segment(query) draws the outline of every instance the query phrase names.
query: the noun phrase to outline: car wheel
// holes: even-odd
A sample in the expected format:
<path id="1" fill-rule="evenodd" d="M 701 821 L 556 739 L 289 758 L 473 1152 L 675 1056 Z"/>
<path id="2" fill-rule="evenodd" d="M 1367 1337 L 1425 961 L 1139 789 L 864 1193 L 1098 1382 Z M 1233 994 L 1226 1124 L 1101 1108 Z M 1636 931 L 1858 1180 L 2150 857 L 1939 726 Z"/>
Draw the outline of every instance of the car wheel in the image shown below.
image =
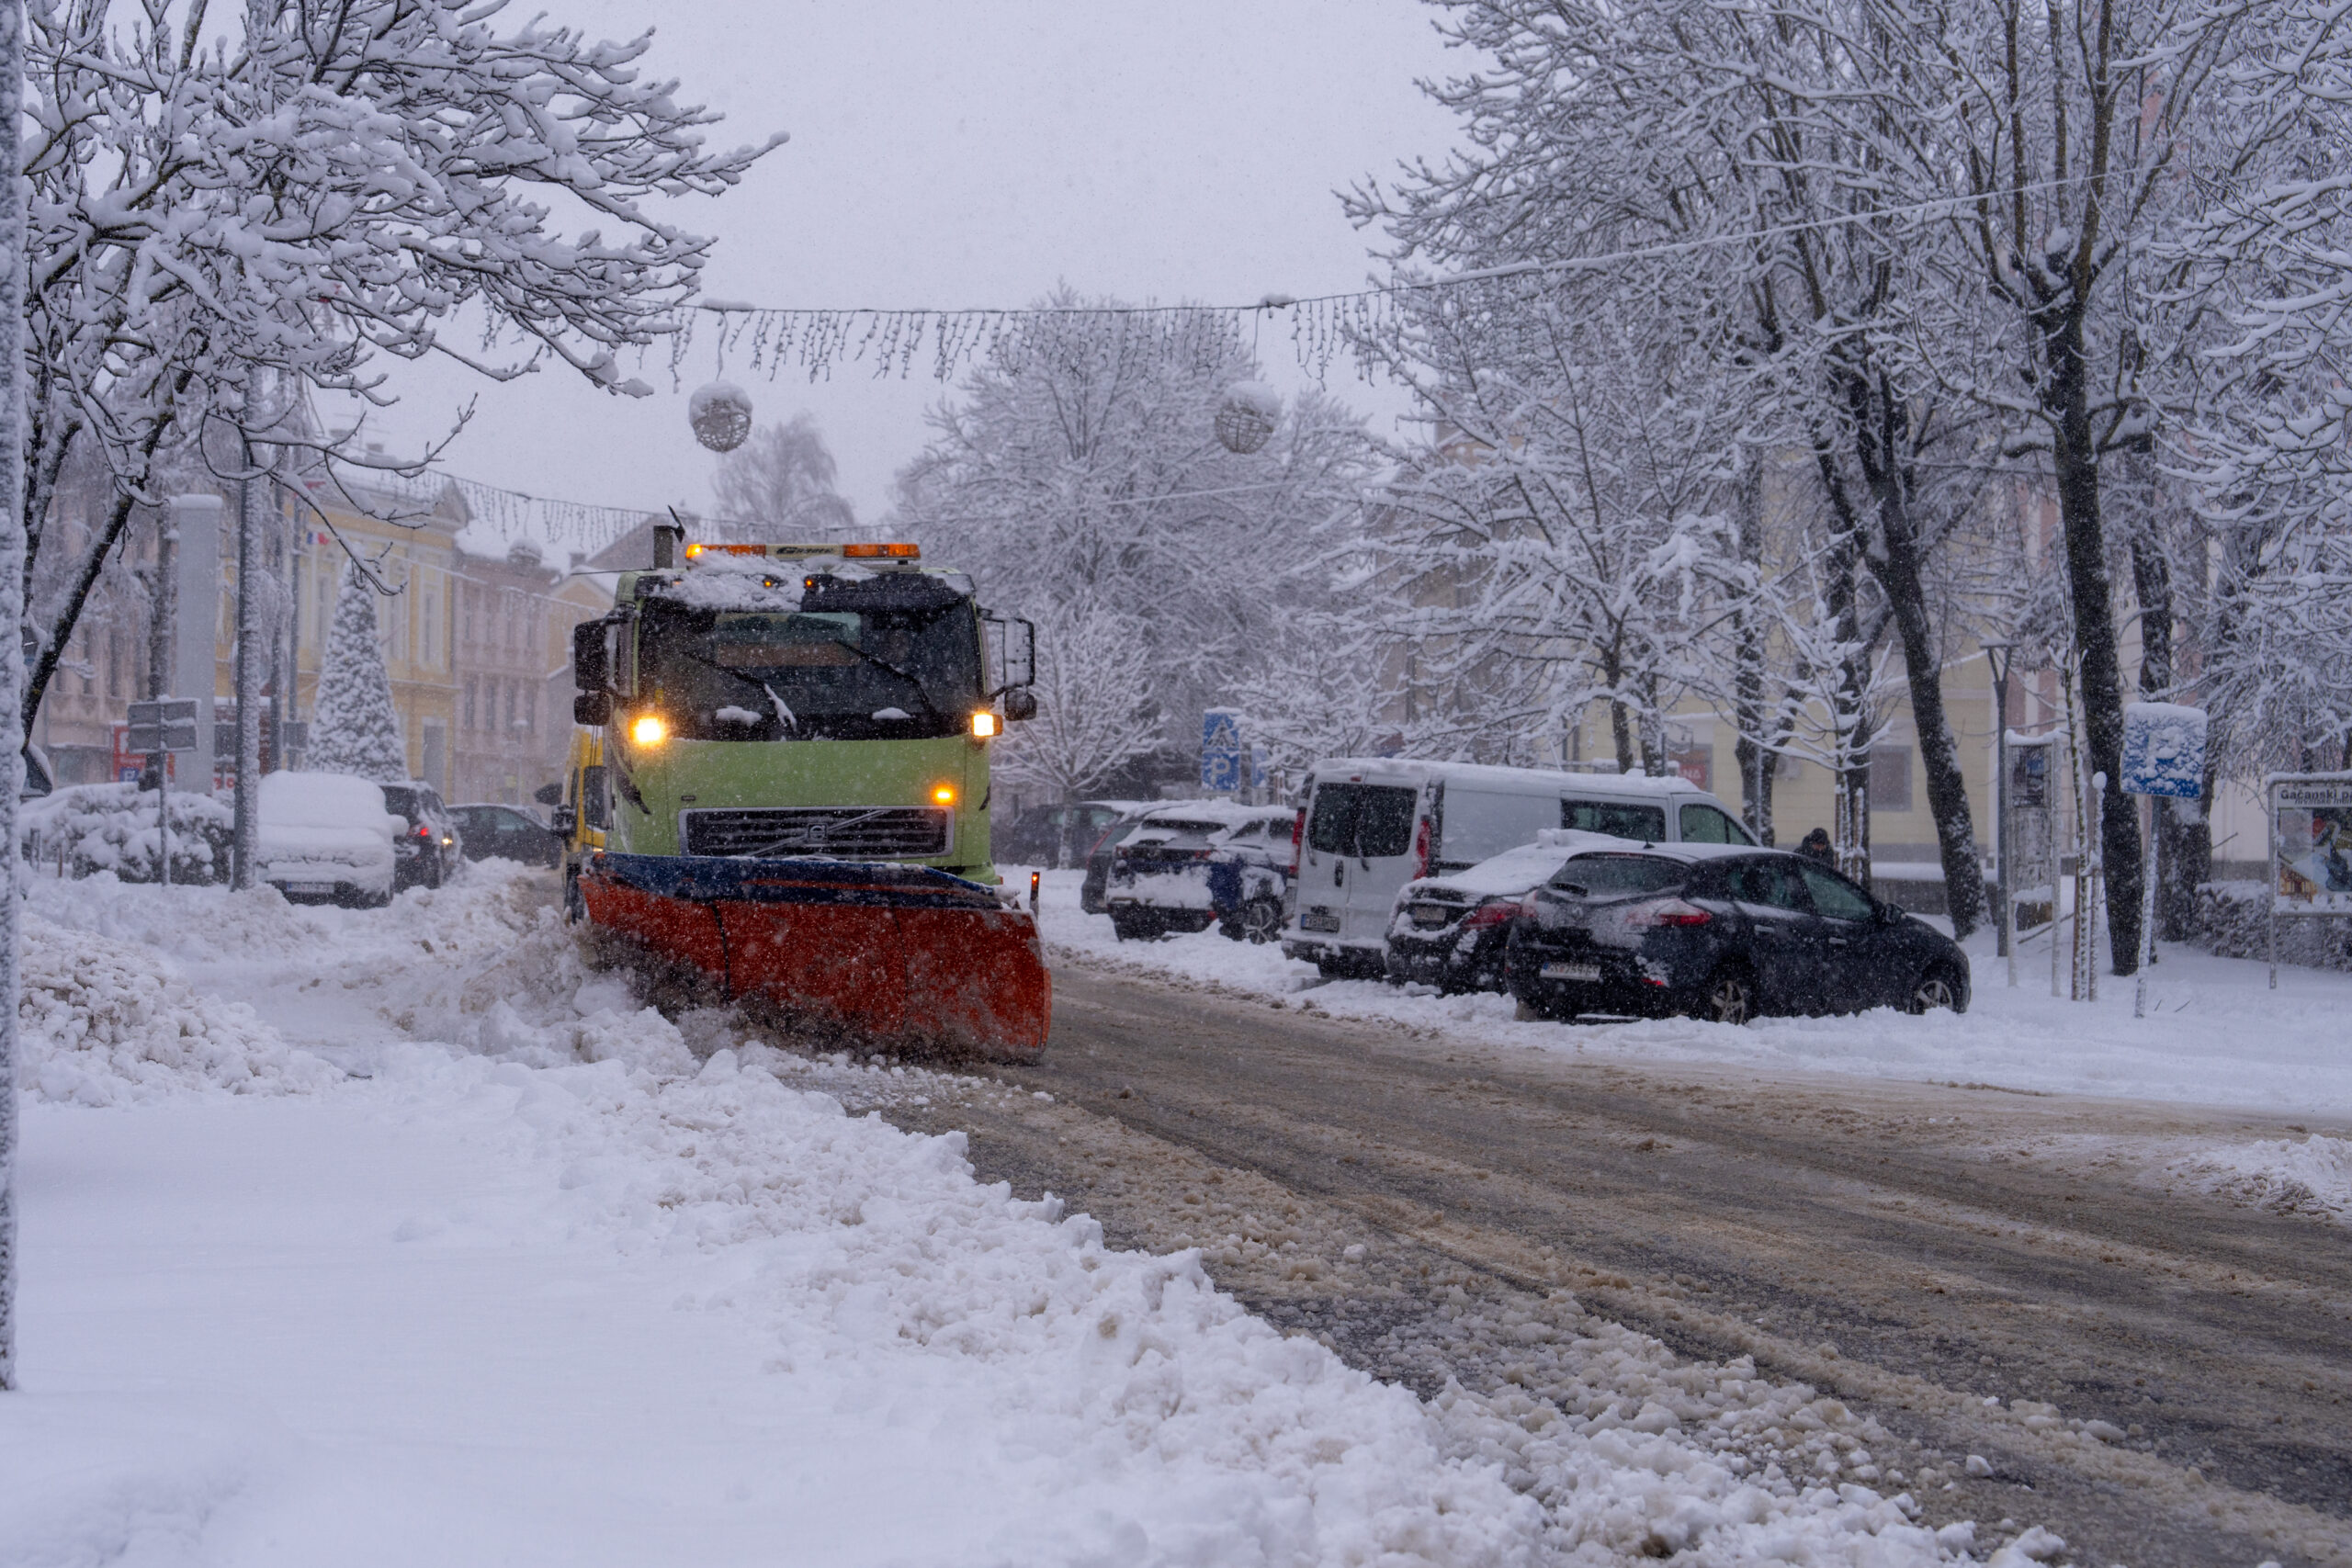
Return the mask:
<path id="1" fill-rule="evenodd" d="M 1241 938 L 1252 943 L 1261 944 L 1278 940 L 1283 921 L 1280 905 L 1275 899 L 1261 897 L 1246 903 L 1239 911 L 1238 927 Z"/>
<path id="2" fill-rule="evenodd" d="M 1159 933 L 1149 929 L 1140 920 L 1114 914 L 1111 918 L 1115 938 L 1122 942 L 1148 940 Z"/>
<path id="3" fill-rule="evenodd" d="M 1916 1015 L 1939 1010 L 1961 1010 L 1960 992 L 1947 971 L 1936 970 L 1928 973 L 1914 988 L 1908 999 L 1905 1010 Z"/>
<path id="4" fill-rule="evenodd" d="M 1704 1020 L 1735 1025 L 1745 1025 L 1756 1013 L 1754 981 L 1745 970 L 1733 967 L 1720 969 L 1708 982 L 1696 1007 L 1691 1010 L 1692 1016 Z"/>

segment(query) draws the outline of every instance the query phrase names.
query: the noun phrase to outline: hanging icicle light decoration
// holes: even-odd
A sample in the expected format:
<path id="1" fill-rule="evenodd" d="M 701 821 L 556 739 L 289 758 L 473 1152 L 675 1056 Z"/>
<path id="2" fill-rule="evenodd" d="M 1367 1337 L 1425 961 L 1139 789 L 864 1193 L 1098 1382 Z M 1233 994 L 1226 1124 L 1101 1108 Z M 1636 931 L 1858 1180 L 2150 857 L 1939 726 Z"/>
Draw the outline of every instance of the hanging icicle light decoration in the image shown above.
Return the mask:
<path id="1" fill-rule="evenodd" d="M 689 399 L 689 422 L 698 441 L 708 449 L 722 453 L 732 451 L 742 444 L 751 432 L 752 410 L 750 397 L 741 388 L 721 379 L 702 385 Z"/>
<path id="2" fill-rule="evenodd" d="M 1227 387 L 1215 417 L 1214 427 L 1217 440 L 1229 451 L 1238 455 L 1252 455 L 1267 446 L 1282 415 L 1282 399 L 1269 387 L 1258 381 L 1240 381 Z"/>

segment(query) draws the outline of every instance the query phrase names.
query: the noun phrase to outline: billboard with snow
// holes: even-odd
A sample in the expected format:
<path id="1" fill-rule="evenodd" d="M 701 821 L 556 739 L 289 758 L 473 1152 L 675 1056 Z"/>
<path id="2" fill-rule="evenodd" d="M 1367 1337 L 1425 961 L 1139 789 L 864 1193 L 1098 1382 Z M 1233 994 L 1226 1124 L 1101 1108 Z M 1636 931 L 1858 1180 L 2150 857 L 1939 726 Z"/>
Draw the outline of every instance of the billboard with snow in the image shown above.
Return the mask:
<path id="1" fill-rule="evenodd" d="M 2324 775 L 2273 775 L 2271 782 L 2273 912 L 2278 915 L 2352 915 L 2352 773 Z"/>

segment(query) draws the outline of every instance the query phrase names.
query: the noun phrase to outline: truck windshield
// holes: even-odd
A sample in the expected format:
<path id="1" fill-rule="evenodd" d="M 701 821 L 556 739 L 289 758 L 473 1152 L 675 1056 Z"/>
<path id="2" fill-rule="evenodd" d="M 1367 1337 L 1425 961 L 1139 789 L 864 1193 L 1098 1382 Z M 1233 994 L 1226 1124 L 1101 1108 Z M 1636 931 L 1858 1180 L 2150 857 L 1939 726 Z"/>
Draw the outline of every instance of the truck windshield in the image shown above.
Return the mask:
<path id="1" fill-rule="evenodd" d="M 648 601 L 639 644 L 639 692 L 662 709 L 684 739 L 756 740 L 930 738 L 962 733 L 982 699 L 980 651 L 976 617 L 968 599 L 929 607 L 837 606 L 803 610 L 715 611 Z"/>

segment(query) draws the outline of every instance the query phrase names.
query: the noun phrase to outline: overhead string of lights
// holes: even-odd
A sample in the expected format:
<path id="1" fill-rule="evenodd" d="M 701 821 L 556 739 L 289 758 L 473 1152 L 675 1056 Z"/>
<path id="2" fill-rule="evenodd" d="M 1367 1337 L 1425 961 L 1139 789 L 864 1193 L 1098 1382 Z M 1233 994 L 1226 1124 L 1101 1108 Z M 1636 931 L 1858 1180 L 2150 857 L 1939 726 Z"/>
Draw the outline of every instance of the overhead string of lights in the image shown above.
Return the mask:
<path id="1" fill-rule="evenodd" d="M 820 382 L 849 365 L 870 365 L 876 378 L 909 378 L 920 367 L 944 383 L 980 358 L 1017 374 L 1036 359 L 1056 365 L 1138 355 L 1208 370 L 1233 365 L 1247 326 L 1251 348 L 1268 321 L 1285 327 L 1299 367 L 1320 384 L 1340 355 L 1399 324 L 1408 299 L 1516 279 L 1539 288 L 1549 277 L 1638 263 L 1688 259 L 1714 250 L 1850 225 L 1963 216 L 1984 201 L 2075 185 L 2079 175 L 1990 191 L 1709 234 L 1582 256 L 1528 261 L 1306 297 L 1272 292 L 1247 305 L 1040 305 L 1024 308 L 775 308 L 713 298 L 689 301 L 666 333 L 672 377 L 680 383 L 699 338 L 708 341 L 721 375 L 697 388 L 689 400 L 689 423 L 701 445 L 722 455 L 741 446 L 753 428 L 752 397 L 724 373 L 730 360 L 772 383 L 789 368 Z M 473 516 L 506 538 L 528 536 L 594 554 L 648 519 L 642 511 L 535 497 L 471 480 L 452 479 Z M 1216 439 L 1237 455 L 1255 453 L 1269 442 L 1283 413 L 1281 397 L 1261 382 L 1238 379 L 1225 388 L 1213 419 Z"/>
<path id="2" fill-rule="evenodd" d="M 1106 344 L 1181 357 L 1204 367 L 1227 362 L 1240 328 L 1275 323 L 1286 328 L 1300 369 L 1320 382 L 1340 354 L 1396 322 L 1408 299 L 1506 280 L 1530 281 L 1641 263 L 1695 258 L 1713 251 L 1849 226 L 1964 217 L 1985 202 L 2080 185 L 2086 176 L 2073 175 L 1914 202 L 1752 226 L 1577 256 L 1532 260 L 1421 277 L 1404 276 L 1361 288 L 1304 297 L 1272 292 L 1249 304 L 1038 305 L 1023 308 L 774 308 L 738 300 L 702 298 L 687 303 L 667 333 L 673 375 L 681 375 L 698 341 L 715 338 L 718 355 L 772 381 L 790 368 L 818 382 L 852 365 L 869 365 L 877 378 L 907 378 L 920 367 L 944 382 L 978 358 L 993 357 L 1016 372 L 1030 356 L 1100 353 Z"/>

